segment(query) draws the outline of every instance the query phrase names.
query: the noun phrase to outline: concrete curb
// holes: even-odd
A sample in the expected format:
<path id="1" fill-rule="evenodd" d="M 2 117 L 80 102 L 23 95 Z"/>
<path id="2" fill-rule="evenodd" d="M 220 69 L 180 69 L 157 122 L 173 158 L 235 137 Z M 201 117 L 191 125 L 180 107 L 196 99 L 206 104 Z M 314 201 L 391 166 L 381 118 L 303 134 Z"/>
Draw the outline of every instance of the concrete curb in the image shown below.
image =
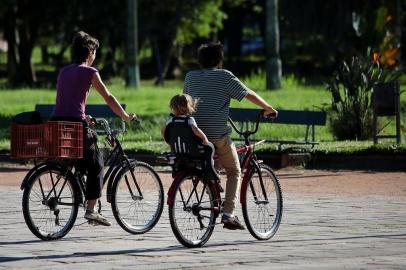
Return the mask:
<path id="1" fill-rule="evenodd" d="M 257 154 L 258 158 L 268 165 L 275 169 L 292 166 L 302 166 L 309 169 L 356 170 L 387 171 L 406 171 L 406 155 L 400 154 L 394 154 L 390 155 L 386 154 L 381 155 L 377 154 L 358 156 L 328 155 L 313 155 L 309 153 L 293 153 L 271 154 L 263 154 Z M 156 156 L 151 154 L 128 154 L 129 158 L 134 158 L 148 163 L 154 166 L 161 166 L 157 162 Z M 9 153 L 3 152 L 0 155 L 0 162 L 4 162 L 24 164 L 26 161 L 12 160 Z"/>

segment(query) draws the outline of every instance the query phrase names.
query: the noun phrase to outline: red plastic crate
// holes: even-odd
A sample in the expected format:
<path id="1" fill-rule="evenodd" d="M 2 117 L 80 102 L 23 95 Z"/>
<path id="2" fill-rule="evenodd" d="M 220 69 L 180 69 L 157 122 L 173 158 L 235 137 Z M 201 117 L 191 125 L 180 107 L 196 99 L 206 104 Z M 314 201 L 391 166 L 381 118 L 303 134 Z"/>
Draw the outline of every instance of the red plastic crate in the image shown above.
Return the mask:
<path id="1" fill-rule="evenodd" d="M 53 121 L 44 124 L 32 125 L 22 125 L 13 123 L 11 127 L 11 157 L 17 159 L 40 158 L 60 158 L 79 159 L 83 157 L 83 124 L 75 122 Z"/>
<path id="2" fill-rule="evenodd" d="M 70 122 L 55 121 L 53 122 L 48 122 L 48 127 L 50 134 L 50 153 L 52 157 L 67 158 L 78 159 L 83 157 L 83 127 L 82 123 Z"/>

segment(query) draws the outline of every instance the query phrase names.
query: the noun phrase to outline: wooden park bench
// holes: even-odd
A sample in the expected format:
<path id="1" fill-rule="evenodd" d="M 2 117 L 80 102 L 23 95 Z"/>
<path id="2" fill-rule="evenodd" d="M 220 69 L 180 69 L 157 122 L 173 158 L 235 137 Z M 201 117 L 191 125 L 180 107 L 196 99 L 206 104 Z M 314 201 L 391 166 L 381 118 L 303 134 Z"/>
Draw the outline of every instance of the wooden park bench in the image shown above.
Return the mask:
<path id="1" fill-rule="evenodd" d="M 118 117 L 110 108 L 107 104 L 87 104 L 85 110 L 86 115 L 90 115 L 95 118 L 104 118 L 108 120 L 110 122 L 116 119 L 118 119 Z M 35 109 L 35 111 L 39 112 L 43 121 L 47 121 L 51 117 L 54 110 L 55 104 L 36 104 Z M 125 129 L 125 125 L 123 121 L 121 121 L 121 127 L 124 131 Z M 121 105 L 125 111 L 126 106 L 125 104 L 121 104 Z M 96 130 L 98 133 L 103 131 L 101 130 Z"/>
<path id="2" fill-rule="evenodd" d="M 90 115 L 96 118 L 116 118 L 117 116 L 110 108 L 108 105 L 104 104 L 89 104 L 88 106 L 87 104 L 85 110 L 86 114 Z M 37 104 L 35 107 L 35 111 L 39 112 L 40 113 L 43 120 L 47 120 L 51 117 L 54 110 L 55 105 L 53 104 Z M 121 104 L 124 110 L 126 106 L 125 104 Z"/>
<path id="3" fill-rule="evenodd" d="M 266 140 L 266 142 L 271 143 L 278 143 L 280 149 L 283 144 L 300 144 L 304 145 L 308 144 L 313 146 L 319 143 L 315 139 L 315 125 L 324 126 L 326 123 L 326 112 L 322 111 L 310 111 L 288 110 L 278 110 L 279 113 L 276 119 L 265 118 L 261 118 L 260 121 L 261 122 L 277 124 L 305 125 L 305 132 L 303 140 L 281 140 L 269 138 L 260 138 Z M 252 109 L 230 108 L 230 118 L 235 122 L 240 123 L 242 128 L 249 126 L 249 123 L 256 122 L 258 115 L 261 110 L 257 109 Z M 240 137 L 238 138 L 233 138 L 236 140 L 244 140 Z M 309 140 L 309 133 L 311 133 L 311 140 Z"/>

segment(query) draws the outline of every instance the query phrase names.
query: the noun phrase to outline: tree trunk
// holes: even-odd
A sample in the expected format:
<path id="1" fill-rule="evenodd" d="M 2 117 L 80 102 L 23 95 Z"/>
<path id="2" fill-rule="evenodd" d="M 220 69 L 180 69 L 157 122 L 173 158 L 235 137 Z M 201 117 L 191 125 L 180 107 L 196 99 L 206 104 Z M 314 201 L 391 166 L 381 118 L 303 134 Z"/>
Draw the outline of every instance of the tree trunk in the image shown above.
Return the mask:
<path id="1" fill-rule="evenodd" d="M 21 78 L 23 83 L 28 85 L 33 86 L 37 80 L 34 66 L 31 61 L 31 58 L 34 45 L 34 35 L 29 28 L 28 22 L 25 21 L 18 27 L 19 31 L 20 43 L 18 47 L 19 54 L 20 58 L 19 69 L 21 73 Z"/>
<path id="2" fill-rule="evenodd" d="M 41 62 L 44 64 L 49 64 L 49 54 L 48 49 L 46 45 L 41 45 Z"/>
<path id="3" fill-rule="evenodd" d="M 126 85 L 131 87 L 138 88 L 140 85 L 139 64 L 138 51 L 138 0 L 127 0 L 127 44 L 126 48 L 127 50 L 126 57 L 127 63 Z"/>
<path id="4" fill-rule="evenodd" d="M 225 23 L 225 27 L 224 31 L 227 36 L 227 41 L 228 53 L 227 51 L 228 61 L 231 62 L 238 61 L 238 58 L 241 57 L 242 49 L 241 51 L 242 44 L 244 20 L 243 18 L 244 14 L 243 10 L 239 9 L 235 9 L 233 13 Z"/>
<path id="5" fill-rule="evenodd" d="M 11 5 L 6 13 L 4 25 L 5 31 L 5 35 L 8 45 L 7 63 L 9 84 L 13 87 L 22 86 L 33 86 L 36 81 L 35 70 L 31 62 L 32 51 L 36 37 L 37 25 L 35 22 L 29 22 L 27 18 L 24 14 L 25 9 L 24 3 L 19 3 L 18 6 Z"/>
<path id="6" fill-rule="evenodd" d="M 151 40 L 153 51 L 153 55 L 152 57 L 156 64 L 156 67 L 157 77 L 154 83 L 156 85 L 163 85 L 164 80 L 163 75 L 162 57 L 161 56 L 159 46 L 159 41 L 157 36 L 155 36 L 151 38 Z"/>
<path id="7" fill-rule="evenodd" d="M 169 33 L 166 35 L 158 35 L 154 37 L 154 43 L 153 47 L 154 51 L 154 58 L 156 62 L 157 70 L 157 77 L 155 81 L 155 85 L 163 85 L 168 69 L 172 55 L 174 50 L 174 46 L 176 37 L 176 32 L 174 33 Z"/>
<path id="8" fill-rule="evenodd" d="M 177 30 L 181 20 L 182 11 L 180 7 L 177 13 L 174 17 L 172 22 L 168 24 L 166 28 L 161 28 L 159 32 L 157 30 L 152 38 L 153 50 L 153 58 L 155 59 L 157 66 L 157 78 L 155 81 L 155 85 L 163 85 L 167 73 L 171 58 L 173 54 L 175 46 Z"/>
<path id="9" fill-rule="evenodd" d="M 55 65 L 57 70 L 62 67 L 63 63 L 63 57 L 65 52 L 68 48 L 68 45 L 65 45 L 61 46 L 61 47 L 59 51 L 55 56 Z"/>
<path id="10" fill-rule="evenodd" d="M 18 49 L 16 39 L 15 11 L 13 6 L 5 15 L 4 20 L 4 32 L 5 38 L 8 44 L 7 59 L 7 73 L 8 81 L 11 86 L 15 86 L 17 79 L 18 61 L 19 63 L 18 53 Z"/>
<path id="11" fill-rule="evenodd" d="M 114 42 L 110 42 L 109 44 L 110 44 L 109 48 L 104 58 L 104 66 L 102 71 L 104 75 L 103 76 L 107 78 L 116 76 L 117 74 L 117 65 L 115 59 L 116 46 Z"/>
<path id="12" fill-rule="evenodd" d="M 265 41 L 266 51 L 266 88 L 271 90 L 273 89 L 277 89 L 281 87 L 281 76 L 282 72 L 281 61 L 279 57 L 279 35 L 278 12 L 278 0 L 267 0 L 266 5 L 267 20 L 266 27 L 266 37 Z"/>

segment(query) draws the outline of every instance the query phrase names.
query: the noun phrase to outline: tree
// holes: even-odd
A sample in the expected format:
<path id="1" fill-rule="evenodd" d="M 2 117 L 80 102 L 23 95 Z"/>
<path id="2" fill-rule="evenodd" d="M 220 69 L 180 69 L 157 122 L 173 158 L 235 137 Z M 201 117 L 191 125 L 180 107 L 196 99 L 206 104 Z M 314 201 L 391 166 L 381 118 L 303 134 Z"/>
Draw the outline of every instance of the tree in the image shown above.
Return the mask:
<path id="1" fill-rule="evenodd" d="M 126 82 L 127 86 L 131 86 L 137 88 L 139 87 L 140 82 L 138 50 L 138 0 L 127 0 L 127 44 L 126 48 L 127 60 L 127 71 Z"/>
<path id="2" fill-rule="evenodd" d="M 44 1 L 14 0 L 7 0 L 2 7 L 1 11 L 3 18 L 4 35 L 8 45 L 7 61 L 8 79 L 11 86 L 15 86 L 26 85 L 31 86 L 35 84 L 36 80 L 36 76 L 34 67 L 31 61 L 32 52 L 37 38 L 40 25 L 40 12 L 44 7 Z"/>
<path id="3" fill-rule="evenodd" d="M 155 82 L 158 85 L 163 84 L 171 59 L 173 55 L 175 46 L 178 40 L 184 43 L 190 42 L 196 37 L 206 36 L 211 32 L 216 32 L 222 25 L 222 21 L 224 14 L 220 9 L 222 0 L 209 0 L 205 1 L 193 0 L 145 0 L 140 2 L 140 20 L 142 23 L 140 31 L 145 33 L 150 40 L 153 52 L 153 59 L 156 64 L 157 74 L 157 78 Z"/>
<path id="4" fill-rule="evenodd" d="M 242 56 L 242 48 L 244 35 L 243 30 L 245 25 L 250 22 L 259 25 L 262 33 L 263 28 L 264 10 L 264 2 L 267 0 L 224 0 L 222 8 L 223 12 L 225 12 L 227 16 L 224 22 L 224 27 L 221 31 L 220 35 L 227 47 L 227 61 L 230 63 L 240 61 L 240 57 Z"/>
<path id="5" fill-rule="evenodd" d="M 266 27 L 266 35 L 265 39 L 266 49 L 266 89 L 277 89 L 281 87 L 282 66 L 281 61 L 279 57 L 279 34 L 278 11 L 278 0 L 267 0 L 266 5 L 266 12 L 267 16 Z"/>

